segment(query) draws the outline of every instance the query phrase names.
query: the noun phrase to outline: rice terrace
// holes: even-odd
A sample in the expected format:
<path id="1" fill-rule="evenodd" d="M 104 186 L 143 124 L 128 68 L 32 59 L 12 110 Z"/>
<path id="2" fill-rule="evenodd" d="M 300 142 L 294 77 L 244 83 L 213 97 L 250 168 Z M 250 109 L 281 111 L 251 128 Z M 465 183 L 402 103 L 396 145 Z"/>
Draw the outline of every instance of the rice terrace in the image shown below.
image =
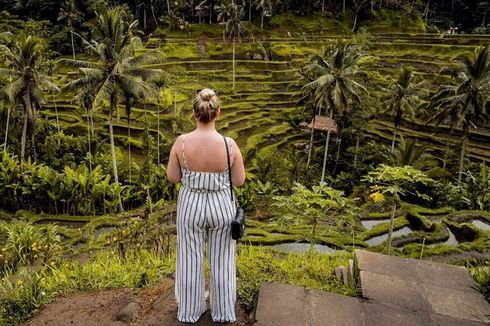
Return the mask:
<path id="1" fill-rule="evenodd" d="M 194 1 L 144 0 L 132 1 L 96 0 L 0 1 L 0 325 L 179 325 L 174 290 L 177 254 L 177 200 L 182 184 L 172 184 L 166 174 L 172 147 L 178 136 L 196 129 L 195 98 L 203 88 L 214 90 L 221 103 L 215 130 L 235 140 L 246 164 L 246 184 L 233 188 L 239 205 L 245 210 L 245 233 L 236 246 L 236 321 L 232 325 L 488 325 L 490 321 L 490 30 L 490 1 L 448 0 L 214 0 Z M 209 311 L 196 324 L 215 325 Z M 206 280 L 210 277 L 210 262 L 204 264 Z M 206 301 L 214 299 L 206 284 Z"/>

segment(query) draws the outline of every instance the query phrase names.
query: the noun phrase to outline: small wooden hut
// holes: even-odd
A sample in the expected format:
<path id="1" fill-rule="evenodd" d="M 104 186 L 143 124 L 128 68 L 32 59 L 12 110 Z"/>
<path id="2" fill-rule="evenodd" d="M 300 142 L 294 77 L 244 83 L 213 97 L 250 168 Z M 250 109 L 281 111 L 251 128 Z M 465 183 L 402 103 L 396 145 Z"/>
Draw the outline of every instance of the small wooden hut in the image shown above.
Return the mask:
<path id="1" fill-rule="evenodd" d="M 338 131 L 336 121 L 326 116 L 318 115 L 316 115 L 314 120 L 309 124 L 307 126 L 308 129 L 312 129 L 320 131 L 324 131 L 328 132 L 329 131 L 336 134 Z"/>

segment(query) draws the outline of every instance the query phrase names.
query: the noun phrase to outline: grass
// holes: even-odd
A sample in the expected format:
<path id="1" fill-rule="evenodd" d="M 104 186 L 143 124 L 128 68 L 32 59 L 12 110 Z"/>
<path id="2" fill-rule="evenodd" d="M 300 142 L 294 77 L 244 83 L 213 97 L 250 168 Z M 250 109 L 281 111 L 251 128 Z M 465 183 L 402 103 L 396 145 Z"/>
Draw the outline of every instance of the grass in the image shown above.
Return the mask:
<path id="1" fill-rule="evenodd" d="M 0 325 L 17 325 L 31 316 L 42 305 L 48 303 L 57 296 L 76 291 L 112 288 L 150 286 L 156 283 L 163 277 L 172 277 L 175 267 L 175 257 L 173 252 L 170 256 L 161 256 L 148 249 L 129 250 L 123 258 L 115 249 L 109 250 L 99 252 L 88 262 L 82 265 L 77 261 L 47 264 L 36 273 L 25 270 L 20 272 L 17 281 L 13 282 L 8 278 L 3 278 L 0 283 L 0 299 L 2 303 L 0 310 Z M 333 274 L 333 268 L 346 264 L 351 255 L 346 253 L 335 255 L 323 255 L 312 251 L 304 254 L 279 255 L 268 249 L 241 245 L 238 248 L 237 263 L 238 275 L 238 297 L 242 305 L 249 311 L 253 308 L 256 295 L 262 282 L 279 282 L 325 290 L 347 295 L 358 295 L 354 286 L 341 284 Z"/>

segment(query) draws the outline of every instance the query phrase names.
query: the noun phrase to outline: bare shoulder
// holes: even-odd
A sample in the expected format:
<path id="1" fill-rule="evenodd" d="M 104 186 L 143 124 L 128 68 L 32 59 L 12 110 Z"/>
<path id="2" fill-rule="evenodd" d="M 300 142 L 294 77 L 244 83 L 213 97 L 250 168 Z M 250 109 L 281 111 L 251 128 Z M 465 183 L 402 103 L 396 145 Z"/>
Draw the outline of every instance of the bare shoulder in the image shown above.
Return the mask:
<path id="1" fill-rule="evenodd" d="M 234 139 L 230 137 L 226 137 L 230 145 L 237 147 L 237 145 Z"/>

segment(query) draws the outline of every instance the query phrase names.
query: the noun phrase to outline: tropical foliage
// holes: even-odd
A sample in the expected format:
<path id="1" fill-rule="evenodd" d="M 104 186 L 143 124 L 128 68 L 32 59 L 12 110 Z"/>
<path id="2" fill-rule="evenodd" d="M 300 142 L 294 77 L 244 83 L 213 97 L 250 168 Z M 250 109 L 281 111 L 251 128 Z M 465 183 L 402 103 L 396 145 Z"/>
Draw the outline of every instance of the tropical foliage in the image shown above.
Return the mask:
<path id="1" fill-rule="evenodd" d="M 431 99 L 431 106 L 436 110 L 428 121 L 434 121 L 439 124 L 448 119 L 451 127 L 462 127 L 461 142 L 461 150 L 458 177 L 458 181 L 461 181 L 464 166 L 464 159 L 468 136 L 471 128 L 482 121 L 488 119 L 487 104 L 490 93 L 490 45 L 476 50 L 474 57 L 466 56 L 457 57 L 460 62 L 458 69 L 445 69 L 441 72 L 448 74 L 454 79 L 456 83 L 451 85 L 442 85 L 438 91 Z"/>

